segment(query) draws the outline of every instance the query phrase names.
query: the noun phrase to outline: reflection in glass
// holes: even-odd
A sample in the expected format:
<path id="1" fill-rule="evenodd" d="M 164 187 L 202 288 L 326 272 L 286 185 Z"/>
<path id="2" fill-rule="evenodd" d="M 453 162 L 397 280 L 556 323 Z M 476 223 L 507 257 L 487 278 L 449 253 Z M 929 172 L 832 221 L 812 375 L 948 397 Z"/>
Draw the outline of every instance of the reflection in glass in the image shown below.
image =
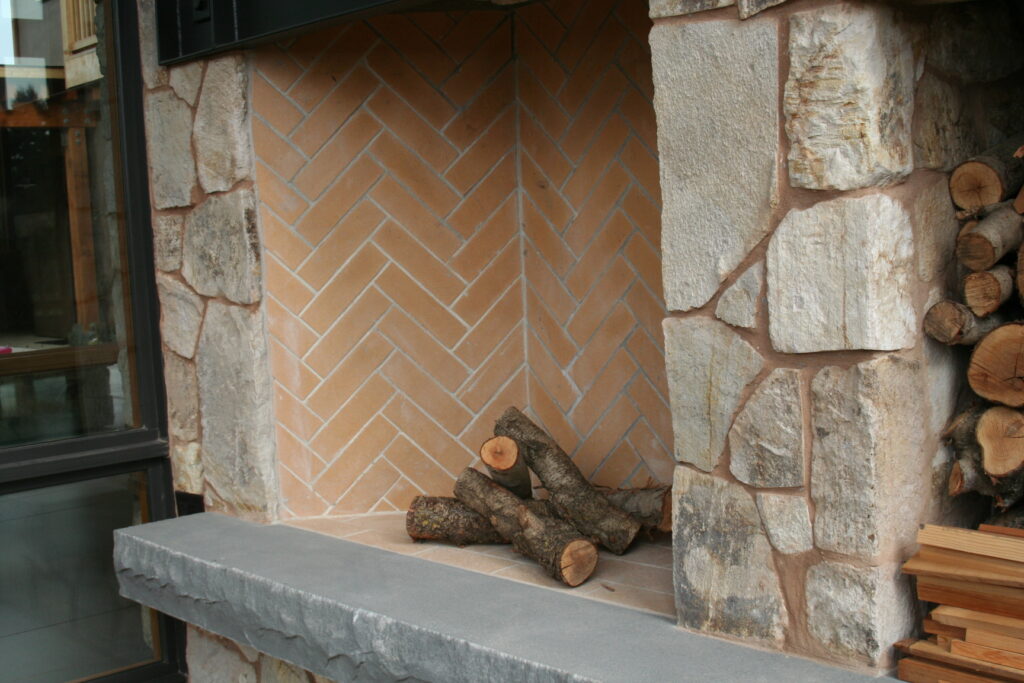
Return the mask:
<path id="1" fill-rule="evenodd" d="M 0 680 L 9 683 L 58 683 L 92 676 L 153 660 L 157 658 L 154 614 L 119 596 L 112 564 L 112 531 L 144 521 L 145 483 L 142 474 L 126 474 L 0 496 Z"/>
<path id="2" fill-rule="evenodd" d="M 115 123 L 105 36 L 106 4 L 89 0 L 0 0 L 0 447 L 99 432 L 135 426 L 130 327 L 126 312 L 121 215 L 113 133 Z"/>

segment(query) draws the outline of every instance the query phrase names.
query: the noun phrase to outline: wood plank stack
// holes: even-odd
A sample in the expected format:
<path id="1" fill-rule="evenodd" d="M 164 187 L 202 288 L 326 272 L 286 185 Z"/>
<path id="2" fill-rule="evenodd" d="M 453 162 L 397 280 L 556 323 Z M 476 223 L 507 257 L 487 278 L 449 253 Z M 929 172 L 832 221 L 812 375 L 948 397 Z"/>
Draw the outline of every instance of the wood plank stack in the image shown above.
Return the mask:
<path id="1" fill-rule="evenodd" d="M 598 544 L 617 554 L 624 554 L 642 529 L 665 532 L 671 530 L 671 499 L 669 486 L 623 489 L 601 489 L 590 484 L 568 456 L 551 437 L 515 407 L 509 407 L 495 423 L 494 436 L 481 446 L 480 457 L 490 477 L 473 468 L 466 468 L 455 483 L 454 497 L 418 496 L 411 504 L 406 519 L 407 534 L 415 540 L 435 540 L 462 546 L 472 544 L 511 543 L 514 550 L 537 561 L 548 574 L 570 586 L 580 585 L 596 570 Z M 545 499 L 534 499 L 530 472 L 535 473 L 549 496 Z"/>
<path id="2" fill-rule="evenodd" d="M 950 177 L 950 193 L 964 224 L 956 240 L 956 257 L 967 273 L 962 280 L 962 301 L 943 300 L 931 307 L 924 318 L 925 333 L 943 344 L 972 346 L 967 372 L 968 383 L 973 392 L 964 410 L 953 420 L 943 435 L 956 450 L 956 461 L 949 476 L 949 494 L 955 496 L 973 492 L 992 497 L 998 510 L 1008 510 L 1024 499 L 1024 383 L 1024 188 L 1024 136 L 1018 136 L 958 166 Z"/>
<path id="3" fill-rule="evenodd" d="M 1024 530 L 982 524 L 978 531 L 928 525 L 918 533 L 919 552 L 903 565 L 903 572 L 916 577 L 918 599 L 938 604 L 922 622 L 927 638 L 902 641 L 895 646 L 904 654 L 898 665 L 899 679 L 913 683 L 979 683 L 983 681 L 1024 681 Z"/>

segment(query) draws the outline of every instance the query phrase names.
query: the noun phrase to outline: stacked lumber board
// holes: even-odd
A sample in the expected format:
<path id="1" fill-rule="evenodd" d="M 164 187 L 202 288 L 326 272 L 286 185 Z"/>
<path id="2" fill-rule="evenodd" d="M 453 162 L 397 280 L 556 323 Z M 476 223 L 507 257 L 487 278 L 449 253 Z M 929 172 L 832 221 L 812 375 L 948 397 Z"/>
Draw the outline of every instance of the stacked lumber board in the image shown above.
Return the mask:
<path id="1" fill-rule="evenodd" d="M 978 531 L 927 525 L 918 534 L 919 552 L 903 565 L 903 572 L 916 577 L 918 599 L 938 604 L 922 622 L 926 639 L 911 639 L 895 644 L 904 656 L 898 664 L 899 679 L 913 683 L 979 683 L 983 681 L 1015 681 L 1024 683 L 1024 530 L 982 524 Z"/>

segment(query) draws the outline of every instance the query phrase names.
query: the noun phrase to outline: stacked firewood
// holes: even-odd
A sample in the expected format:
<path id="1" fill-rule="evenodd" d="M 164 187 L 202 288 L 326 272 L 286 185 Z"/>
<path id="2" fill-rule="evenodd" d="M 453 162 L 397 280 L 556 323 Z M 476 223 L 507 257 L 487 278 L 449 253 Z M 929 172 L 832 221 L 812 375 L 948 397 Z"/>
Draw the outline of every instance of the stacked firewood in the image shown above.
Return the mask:
<path id="1" fill-rule="evenodd" d="M 966 376 L 974 394 L 942 435 L 955 448 L 956 458 L 949 480 L 949 493 L 954 496 L 974 491 L 993 498 L 997 509 L 1008 510 L 1024 499 L 1024 411 L 1024 335 L 1024 188 L 1024 136 L 1019 136 L 956 167 L 950 179 L 950 195 L 964 224 L 956 240 L 956 257 L 967 273 L 962 282 L 962 301 L 943 300 L 930 308 L 925 317 L 924 328 L 927 335 L 947 345 L 973 345 Z M 1011 518 L 1004 517 L 1002 523 L 1014 523 Z M 1020 514 L 1018 523 L 1024 524 L 1024 514 Z"/>
<path id="2" fill-rule="evenodd" d="M 414 539 L 440 541 L 462 546 L 473 544 L 511 543 L 514 550 L 537 561 L 548 574 L 570 586 L 580 585 L 591 575 L 597 566 L 599 545 L 617 554 L 624 554 L 642 530 L 667 531 L 671 529 L 671 494 L 668 486 L 627 489 L 603 489 L 591 485 L 560 446 L 549 435 L 515 407 L 508 408 L 495 424 L 494 437 L 483 443 L 479 455 L 490 476 L 469 467 L 457 479 L 453 497 L 418 496 L 412 503 L 406 518 L 407 533 Z M 534 499 L 530 472 L 534 472 L 549 496 L 544 499 Z"/>

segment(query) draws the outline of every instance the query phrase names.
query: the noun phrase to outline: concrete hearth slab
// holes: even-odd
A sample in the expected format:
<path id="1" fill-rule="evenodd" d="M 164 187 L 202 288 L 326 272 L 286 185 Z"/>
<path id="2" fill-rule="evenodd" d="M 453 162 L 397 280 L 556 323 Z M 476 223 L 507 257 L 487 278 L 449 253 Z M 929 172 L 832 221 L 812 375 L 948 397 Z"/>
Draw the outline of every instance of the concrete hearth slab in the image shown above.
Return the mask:
<path id="1" fill-rule="evenodd" d="M 792 681 L 849 682 L 870 680 L 868 676 L 684 632 L 664 617 L 547 590 L 282 525 L 264 526 L 215 514 L 201 514 L 116 531 L 114 560 L 123 596 L 333 679 L 348 681 L 390 681 L 408 679 L 451 682 L 508 681 L 723 681 Z"/>

